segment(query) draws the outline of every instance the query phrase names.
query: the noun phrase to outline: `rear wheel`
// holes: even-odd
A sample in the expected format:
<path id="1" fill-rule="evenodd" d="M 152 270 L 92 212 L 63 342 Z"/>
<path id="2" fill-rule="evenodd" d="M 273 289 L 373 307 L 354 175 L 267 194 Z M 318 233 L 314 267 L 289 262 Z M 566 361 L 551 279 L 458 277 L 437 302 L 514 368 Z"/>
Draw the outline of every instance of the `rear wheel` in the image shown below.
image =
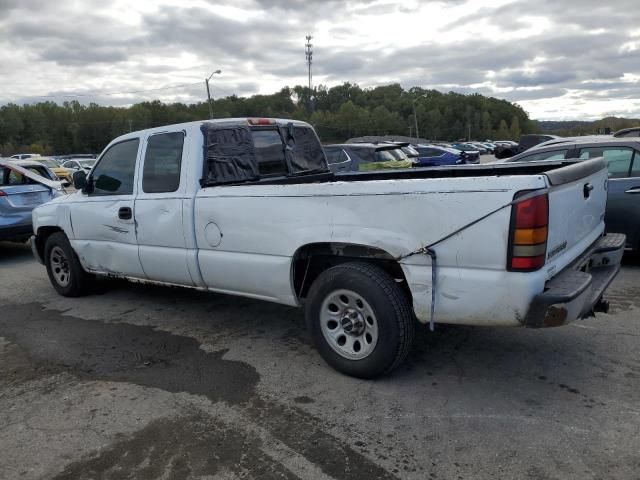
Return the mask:
<path id="1" fill-rule="evenodd" d="M 362 262 L 350 262 L 330 268 L 321 274 L 312 285 L 307 300 L 306 315 L 312 338 L 319 352 L 326 362 L 341 373 L 361 378 L 373 378 L 390 372 L 403 362 L 410 350 L 413 341 L 415 326 L 409 299 L 391 276 L 377 266 Z"/>
<path id="2" fill-rule="evenodd" d="M 44 259 L 50 281 L 57 292 L 63 296 L 74 297 L 87 294 L 93 284 L 94 276 L 86 272 L 82 267 L 65 234 L 61 232 L 57 232 L 48 237 L 46 242 L 44 251 L 45 255 Z"/>

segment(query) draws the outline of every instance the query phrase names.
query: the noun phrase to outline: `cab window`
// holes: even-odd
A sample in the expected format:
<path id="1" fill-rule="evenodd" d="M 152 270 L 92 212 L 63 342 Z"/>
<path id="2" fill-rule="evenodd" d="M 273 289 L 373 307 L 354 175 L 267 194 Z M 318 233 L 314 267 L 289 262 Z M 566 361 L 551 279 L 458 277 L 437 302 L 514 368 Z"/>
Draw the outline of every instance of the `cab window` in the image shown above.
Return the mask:
<path id="1" fill-rule="evenodd" d="M 148 139 L 146 152 L 144 162 L 142 184 L 142 190 L 146 193 L 161 193 L 174 192 L 178 190 L 180 182 L 181 165 L 184 141 L 184 132 L 172 132 L 153 135 Z"/>
<path id="2" fill-rule="evenodd" d="M 592 147 L 580 149 L 580 159 L 584 160 L 601 157 L 607 162 L 607 166 L 610 178 L 623 178 L 628 177 L 633 159 L 634 153 L 633 149 L 626 147 Z"/>
<path id="3" fill-rule="evenodd" d="M 93 179 L 93 188 L 92 195 L 124 195 L 133 193 L 134 177 L 136 161 L 139 143 L 139 139 L 131 139 L 116 144 L 110 147 L 102 156 L 91 175 Z"/>

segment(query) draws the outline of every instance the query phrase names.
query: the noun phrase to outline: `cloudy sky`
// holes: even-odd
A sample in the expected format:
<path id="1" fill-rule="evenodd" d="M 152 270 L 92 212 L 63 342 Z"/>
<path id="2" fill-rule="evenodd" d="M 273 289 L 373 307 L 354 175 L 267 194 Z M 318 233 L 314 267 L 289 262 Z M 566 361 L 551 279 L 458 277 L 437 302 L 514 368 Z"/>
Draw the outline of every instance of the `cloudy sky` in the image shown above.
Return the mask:
<path id="1" fill-rule="evenodd" d="M 314 35 L 314 84 L 333 85 L 348 81 L 368 87 L 399 81 L 405 89 L 414 86 L 467 93 L 476 92 L 518 102 L 536 119 L 593 119 L 608 115 L 640 117 L 640 3 L 636 0 L 482 0 L 406 1 L 262 0 L 0 0 L 0 103 L 73 99 L 120 106 L 150 99 L 191 102 L 205 99 L 204 78 L 217 68 L 223 73 L 213 77 L 213 97 L 274 92 L 286 85 L 306 84 L 305 34 Z"/>

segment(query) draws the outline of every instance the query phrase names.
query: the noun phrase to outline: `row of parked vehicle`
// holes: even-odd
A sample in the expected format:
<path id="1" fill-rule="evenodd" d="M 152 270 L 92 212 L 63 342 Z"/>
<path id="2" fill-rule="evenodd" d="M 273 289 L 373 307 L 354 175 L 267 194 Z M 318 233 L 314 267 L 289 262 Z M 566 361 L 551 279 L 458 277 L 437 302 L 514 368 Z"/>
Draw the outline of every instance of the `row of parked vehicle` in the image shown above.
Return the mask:
<path id="1" fill-rule="evenodd" d="M 54 174 L 54 178 L 60 179 L 69 185 L 73 185 L 73 173 L 77 171 L 83 171 L 88 173 L 96 162 L 96 156 L 92 154 L 76 154 L 57 156 L 44 156 L 32 153 L 21 153 L 10 156 L 9 161 L 22 161 L 35 162 L 45 166 Z"/>
<path id="2" fill-rule="evenodd" d="M 32 233 L 31 214 L 33 208 L 54 198 L 63 192 L 41 182 L 43 181 L 60 182 L 65 187 L 73 184 L 73 173 L 81 171 L 88 173 L 96 162 L 95 155 L 81 154 L 52 157 L 47 157 L 31 153 L 20 153 L 5 159 L 0 158 L 0 241 L 5 240 L 19 241 L 28 239 Z"/>

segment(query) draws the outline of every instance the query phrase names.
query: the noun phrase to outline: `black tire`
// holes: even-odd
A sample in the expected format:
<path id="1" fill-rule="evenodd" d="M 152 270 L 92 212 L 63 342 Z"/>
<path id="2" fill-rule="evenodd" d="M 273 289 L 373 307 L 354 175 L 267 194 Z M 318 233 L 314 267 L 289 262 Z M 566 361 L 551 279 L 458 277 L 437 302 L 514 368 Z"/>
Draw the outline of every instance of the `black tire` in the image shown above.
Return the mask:
<path id="1" fill-rule="evenodd" d="M 408 296 L 398 285 L 392 277 L 379 267 L 365 262 L 349 262 L 330 268 L 319 275 L 310 288 L 306 304 L 306 318 L 313 342 L 323 359 L 336 370 L 354 377 L 369 379 L 387 374 L 403 363 L 411 348 L 415 332 L 415 321 Z M 326 338 L 330 329 L 327 325 L 337 322 L 328 319 L 332 314 L 340 317 L 343 313 L 328 313 L 332 304 L 331 300 L 341 291 L 353 292 L 365 302 L 365 307 L 374 312 L 376 342 L 371 346 L 363 346 L 363 350 L 370 350 L 366 357 L 354 359 L 344 357 L 349 352 L 338 353 L 340 336 L 344 336 L 355 345 L 356 337 L 350 333 L 351 338 L 338 332 L 336 341 L 332 342 Z M 342 330 L 344 323 L 338 323 L 337 328 Z M 348 310 L 349 301 L 343 307 Z M 349 321 L 344 317 L 342 322 Z M 365 332 L 368 327 L 365 323 Z M 356 299 L 358 305 L 362 304 Z"/>
<path id="2" fill-rule="evenodd" d="M 49 278 L 51 283 L 54 288 L 60 295 L 68 297 L 75 297 L 86 295 L 91 290 L 93 283 L 95 277 L 83 269 L 65 234 L 61 232 L 56 232 L 48 237 L 45 244 L 44 255 L 44 260 Z M 59 258 L 61 252 L 65 255 L 66 265 L 60 267 L 60 262 L 56 263 L 52 256 Z M 62 269 L 68 274 L 64 278 L 68 278 L 67 282 L 61 281 Z"/>

